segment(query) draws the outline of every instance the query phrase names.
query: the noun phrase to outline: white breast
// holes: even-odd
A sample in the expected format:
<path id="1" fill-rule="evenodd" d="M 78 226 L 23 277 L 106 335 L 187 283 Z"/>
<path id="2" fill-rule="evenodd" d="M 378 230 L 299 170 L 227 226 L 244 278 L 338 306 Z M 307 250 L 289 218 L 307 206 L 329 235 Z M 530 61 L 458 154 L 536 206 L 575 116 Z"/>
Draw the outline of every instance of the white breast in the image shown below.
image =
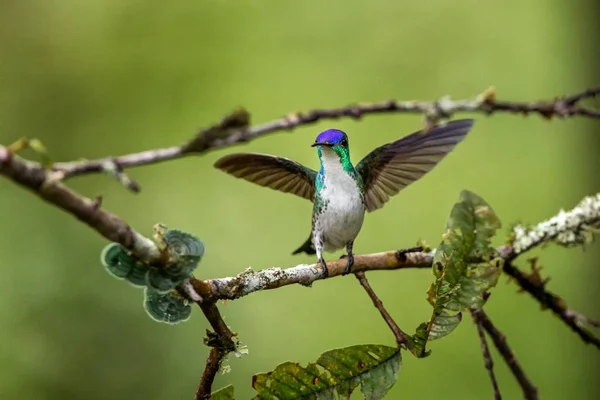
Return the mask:
<path id="1" fill-rule="evenodd" d="M 315 229 L 316 233 L 321 233 L 323 237 L 324 250 L 331 252 L 345 247 L 347 243 L 357 236 L 362 226 L 364 217 L 364 206 L 358 185 L 354 180 L 343 168 L 337 155 L 325 147 L 322 151 L 322 163 L 324 171 L 324 187 L 321 193 L 323 200 L 327 202 L 324 212 L 318 220 Z"/>

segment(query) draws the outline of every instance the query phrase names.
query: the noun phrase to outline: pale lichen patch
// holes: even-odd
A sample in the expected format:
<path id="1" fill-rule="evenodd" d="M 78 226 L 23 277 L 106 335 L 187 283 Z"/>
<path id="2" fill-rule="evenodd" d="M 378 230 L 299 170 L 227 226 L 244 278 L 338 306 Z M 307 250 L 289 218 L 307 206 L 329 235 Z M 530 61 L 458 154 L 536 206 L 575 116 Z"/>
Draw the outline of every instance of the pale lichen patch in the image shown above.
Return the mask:
<path id="1" fill-rule="evenodd" d="M 512 245 L 516 254 L 519 254 L 543 242 L 552 241 L 558 244 L 568 247 L 582 245 L 589 242 L 594 232 L 600 229 L 600 193 L 595 195 L 585 197 L 574 209 L 567 211 L 561 209 L 557 215 L 532 227 L 526 227 L 522 225 L 518 225 L 513 228 L 514 237 Z"/>

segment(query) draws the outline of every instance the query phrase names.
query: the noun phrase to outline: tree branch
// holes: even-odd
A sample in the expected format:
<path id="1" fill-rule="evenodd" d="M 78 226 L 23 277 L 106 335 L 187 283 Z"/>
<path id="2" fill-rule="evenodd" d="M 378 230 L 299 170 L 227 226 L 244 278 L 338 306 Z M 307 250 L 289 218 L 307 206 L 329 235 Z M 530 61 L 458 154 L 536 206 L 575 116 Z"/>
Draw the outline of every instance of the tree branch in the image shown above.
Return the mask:
<path id="1" fill-rule="evenodd" d="M 579 324 L 587 324 L 594 327 L 600 327 L 600 320 L 592 319 L 587 316 L 569 308 L 567 308 L 565 312 L 567 318 L 574 319 Z"/>
<path id="2" fill-rule="evenodd" d="M 226 353 L 217 348 L 212 348 L 209 353 L 206 363 L 204 371 L 202 375 L 201 381 L 195 394 L 195 400 L 203 400 L 210 399 L 212 391 L 212 385 L 218 371 L 220 367 L 221 362 Z"/>
<path id="3" fill-rule="evenodd" d="M 425 128 L 431 127 L 441 120 L 451 118 L 454 114 L 465 112 L 491 114 L 498 112 L 527 115 L 537 114 L 545 118 L 557 117 L 562 118 L 577 116 L 600 118 L 600 110 L 583 107 L 579 103 L 600 93 L 600 85 L 575 94 L 536 102 L 513 102 L 496 100 L 494 89 L 490 88 L 474 98 L 462 100 L 453 100 L 446 96 L 436 101 L 405 101 L 389 100 L 376 103 L 359 103 L 337 108 L 315 109 L 305 112 L 291 113 L 281 118 L 262 124 L 250 126 L 250 114 L 244 109 L 235 110 L 218 123 L 202 130 L 190 141 L 182 145 L 130 154 L 117 157 L 108 157 L 99 159 L 56 163 L 51 168 L 59 179 L 66 179 L 80 175 L 103 172 L 112 174 L 123 184 L 134 192 L 140 191 L 139 185 L 129 179 L 122 171 L 127 168 L 166 161 L 246 142 L 275 132 L 288 131 L 301 126 L 313 124 L 325 120 L 334 120 L 345 118 L 360 119 L 364 116 L 373 115 L 407 113 L 416 113 L 425 115 Z"/>
<path id="4" fill-rule="evenodd" d="M 236 276 L 209 280 L 192 280 L 191 283 L 199 295 L 206 300 L 211 301 L 219 299 L 236 299 L 258 291 L 274 289 L 293 284 L 298 284 L 309 287 L 317 280 L 323 279 L 323 270 L 320 263 L 313 264 L 303 264 L 284 269 L 277 267 L 273 267 L 256 272 L 249 268 Z M 412 268 L 430 268 L 433 257 L 432 253 L 419 252 L 414 249 L 408 249 L 361 255 L 354 255 L 353 272 L 381 270 L 390 270 Z M 329 278 L 341 276 L 346 267 L 347 261 L 343 259 L 327 260 Z"/>
<path id="5" fill-rule="evenodd" d="M 493 368 L 493 360 L 490 353 L 487 341 L 485 335 L 483 325 L 480 318 L 476 317 L 475 310 L 470 310 L 472 316 L 477 328 L 478 333 L 480 340 L 484 361 L 484 365 L 487 370 L 492 384 L 494 395 L 494 400 L 501 400 L 501 396 L 500 392 Z"/>
<path id="6" fill-rule="evenodd" d="M 161 253 L 151 240 L 136 232 L 124 221 L 113 214 L 101 209 L 101 201 L 87 198 L 73 191 L 62 184 L 54 172 L 45 170 L 41 164 L 20 158 L 4 146 L 0 145 L 0 174 L 5 176 L 14 182 L 28 189 L 44 200 L 58 207 L 77 218 L 95 230 L 110 241 L 119 243 L 132 252 L 140 259 L 151 264 L 161 260 Z"/>
<path id="7" fill-rule="evenodd" d="M 153 241 L 133 230 L 124 220 L 100 208 L 102 202 L 84 197 L 63 185 L 55 176 L 56 172 L 44 169 L 41 164 L 23 159 L 13 154 L 8 148 L 0 146 L 0 174 L 27 188 L 46 201 L 55 205 L 78 218 L 110 241 L 118 242 L 131 251 L 135 256 L 152 265 L 159 265 L 165 261 Z M 567 212 L 561 211 L 558 215 L 531 228 L 516 226 L 513 231 L 511 245 L 498 248 L 499 255 L 505 259 L 504 272 L 513 277 L 522 288 L 555 313 L 587 342 L 599 346 L 600 340 L 580 325 L 591 319 L 569 309 L 559 297 L 545 290 L 543 282 L 539 282 L 515 268 L 511 263 L 516 257 L 541 244 L 552 241 L 564 245 L 574 245 L 580 243 L 597 227 L 600 220 L 600 193 L 585 198 L 574 208 Z M 180 288 L 180 292 L 192 301 L 202 299 L 209 304 L 219 299 L 235 299 L 257 291 L 273 289 L 292 284 L 310 286 L 313 282 L 322 278 L 322 267 L 318 264 L 300 265 L 287 269 L 271 268 L 256 272 L 249 269 L 234 277 L 206 280 L 191 279 L 191 287 Z M 430 268 L 433 258 L 433 252 L 408 252 L 399 250 L 355 256 L 354 271 L 385 270 L 411 268 Z M 330 278 L 341 275 L 346 265 L 346 260 L 331 260 L 328 264 Z"/>
<path id="8" fill-rule="evenodd" d="M 541 279 L 538 271 L 534 270 L 530 275 L 524 273 L 517 268 L 513 266 L 511 262 L 505 262 L 503 269 L 504 272 L 513 278 L 523 291 L 527 292 L 539 302 L 543 308 L 549 308 L 586 343 L 590 343 L 600 350 L 600 339 L 584 327 L 582 324 L 589 321 L 596 322 L 586 317 L 582 318 L 580 313 L 574 311 L 568 308 L 566 302 L 561 298 L 553 293 L 546 290 L 544 285 L 548 282 Z"/>
<path id="9" fill-rule="evenodd" d="M 209 321 L 217 321 L 216 325 L 212 323 L 211 324 L 216 333 L 211 332 L 207 330 L 207 337 L 204 341 L 206 345 L 212 347 L 207 358 L 201 380 L 195 394 L 195 400 L 201 400 L 210 399 L 212 391 L 212 386 L 217 373 L 221 367 L 222 360 L 230 353 L 236 351 L 236 345 L 232 339 L 236 334 L 230 331 L 220 315 L 215 303 L 199 303 L 202 310 Z"/>
<path id="10" fill-rule="evenodd" d="M 516 225 L 513 229 L 511 244 L 514 250 L 511 260 L 520 254 L 528 251 L 535 247 L 545 243 L 552 242 L 567 247 L 580 246 L 590 241 L 590 236 L 600 228 L 600 192 L 594 195 L 585 197 L 579 204 L 569 211 L 560 210 L 558 214 L 547 220 L 541 222 L 534 226 L 529 227 L 521 225 Z"/>
<path id="11" fill-rule="evenodd" d="M 64 185 L 62 181 L 80 175 L 103 172 L 110 174 L 126 187 L 135 192 L 140 190 L 139 185 L 124 173 L 126 168 L 161 162 L 241 143 L 275 132 L 289 130 L 323 120 L 345 118 L 359 119 L 367 115 L 406 113 L 424 113 L 426 128 L 459 112 L 537 114 L 547 118 L 581 116 L 600 119 L 600 111 L 579 105 L 581 101 L 596 96 L 600 91 L 598 86 L 573 95 L 537 102 L 497 102 L 492 88 L 473 99 L 452 101 L 449 96 L 433 102 L 408 101 L 402 102 L 393 100 L 377 103 L 358 104 L 339 108 L 317 109 L 303 113 L 294 113 L 262 125 L 250 126 L 250 115 L 244 110 L 236 110 L 217 124 L 203 130 L 184 145 L 101 159 L 55 163 L 47 168 L 42 164 L 26 160 L 15 155 L 11 148 L 0 145 L 0 173 L 19 185 L 28 189 L 45 201 L 58 207 L 82 221 L 110 241 L 120 243 L 136 257 L 150 265 L 158 267 L 166 265 L 165 255 L 153 241 L 132 229 L 125 221 L 101 208 L 101 198 L 91 199 L 76 193 Z M 212 347 L 196 395 L 197 399 L 209 398 L 213 381 L 223 359 L 229 352 L 236 351 L 235 335 L 223 321 L 216 304 L 217 299 L 235 299 L 257 291 L 271 289 L 293 284 L 309 286 L 315 281 L 324 277 L 320 264 L 309 264 L 286 269 L 272 268 L 257 272 L 249 269 L 235 277 L 207 280 L 191 279 L 177 288 L 182 295 L 198 304 L 215 332 L 208 332 L 206 344 Z M 500 256 L 505 259 L 504 272 L 514 277 L 518 284 L 544 305 L 550 308 L 585 340 L 598 346 L 598 340 L 579 325 L 585 324 L 596 325 L 600 324 L 567 308 L 559 297 L 545 291 L 544 284 L 536 281 L 534 274 L 527 276 L 510 264 L 517 256 L 543 243 L 552 241 L 565 246 L 580 245 L 586 242 L 588 236 L 600 227 L 600 194 L 584 199 L 574 210 L 559 215 L 532 228 L 515 227 L 511 243 L 498 249 Z M 354 272 L 394 334 L 399 345 L 409 343 L 406 336 L 392 320 L 366 279 L 363 271 L 431 267 L 433 252 L 421 252 L 411 249 L 355 256 Z M 492 338 L 524 389 L 527 398 L 537 398 L 537 391 L 527 380 L 515 360 L 503 337 L 493 326 L 481 309 L 474 315 Z M 328 262 L 330 278 L 340 276 L 347 261 L 334 260 Z M 26 146 L 44 150 L 38 140 L 23 139 L 17 143 L 15 149 Z"/>
<path id="12" fill-rule="evenodd" d="M 541 279 L 540 268 L 536 266 L 536 260 L 532 258 L 532 274 L 525 274 L 511 263 L 517 256 L 543 244 L 552 242 L 565 247 L 582 246 L 591 240 L 594 233 L 600 229 L 600 193 L 591 196 L 587 196 L 576 206 L 569 211 L 560 210 L 558 214 L 547 220 L 530 227 L 518 225 L 513 228 L 511 243 L 512 252 L 508 253 L 502 270 L 514 279 L 521 288 L 533 297 L 545 308 L 551 309 L 555 314 L 587 343 L 590 343 L 600 349 L 600 339 L 586 329 L 584 325 L 599 326 L 599 322 L 583 315 L 569 308 L 564 300 L 554 293 L 547 291 L 545 287 L 547 280 Z"/>
<path id="13" fill-rule="evenodd" d="M 126 222 L 114 215 L 100 208 L 102 202 L 89 199 L 69 189 L 56 179 L 53 172 L 45 170 L 40 164 L 25 160 L 13 154 L 8 148 L 0 146 L 0 174 L 29 189 L 46 201 L 57 206 L 85 223 L 110 241 L 119 243 L 129 250 L 137 257 L 150 264 L 158 266 L 166 262 L 164 256 L 153 241 L 138 233 L 129 226 Z M 179 290 L 198 304 L 219 338 L 218 343 L 219 354 L 225 354 L 236 349 L 232 339 L 234 335 L 229 329 L 223 320 L 214 302 L 204 302 L 198 301 L 199 297 L 190 296 L 189 289 Z M 210 389 L 211 381 L 205 385 Z"/>
<path id="14" fill-rule="evenodd" d="M 482 326 L 491 338 L 495 346 L 498 350 L 511 370 L 513 374 L 521 386 L 524 396 L 528 400 L 536 400 L 539 398 L 537 389 L 527 377 L 521 368 L 512 351 L 508 345 L 506 338 L 493 324 L 482 308 L 476 310 L 472 310 L 471 313 L 477 324 Z"/>
<path id="15" fill-rule="evenodd" d="M 395 338 L 398 348 L 405 346 L 410 350 L 411 348 L 410 336 L 402 331 L 385 308 L 382 302 L 378 297 L 370 285 L 363 271 L 355 272 L 355 275 L 361 285 L 365 290 L 372 301 L 374 306 L 378 309 L 381 315 L 392 332 Z"/>

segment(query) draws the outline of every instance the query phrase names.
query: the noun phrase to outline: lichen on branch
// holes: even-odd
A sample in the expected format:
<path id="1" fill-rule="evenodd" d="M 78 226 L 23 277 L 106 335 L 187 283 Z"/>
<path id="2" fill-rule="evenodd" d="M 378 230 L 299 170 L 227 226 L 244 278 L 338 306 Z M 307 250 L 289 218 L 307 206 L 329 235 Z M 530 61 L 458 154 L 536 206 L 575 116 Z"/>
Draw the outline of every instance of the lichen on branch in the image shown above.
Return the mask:
<path id="1" fill-rule="evenodd" d="M 11 146 L 0 146 L 0 174 L 83 222 L 110 241 L 117 243 L 137 260 L 159 270 L 169 265 L 169 259 L 157 244 L 128 225 L 124 220 L 102 208 L 102 198 L 88 198 L 67 187 L 64 182 L 72 177 L 95 173 L 107 173 L 127 188 L 136 193 L 140 191 L 140 185 L 125 173 L 128 168 L 173 160 L 247 142 L 272 133 L 286 131 L 320 121 L 347 118 L 358 120 L 367 115 L 418 113 L 423 115 L 425 128 L 463 112 L 489 115 L 500 112 L 525 115 L 536 114 L 548 119 L 552 118 L 583 117 L 600 119 L 600 110 L 585 106 L 582 102 L 600 93 L 600 85 L 569 96 L 558 96 L 548 100 L 530 102 L 497 100 L 494 89 L 489 89 L 471 99 L 453 100 L 447 96 L 435 101 L 407 101 L 389 100 L 373 103 L 358 103 L 336 108 L 313 109 L 305 112 L 294 112 L 272 121 L 256 125 L 250 124 L 250 114 L 244 109 L 235 110 L 217 123 L 202 129 L 183 145 L 91 160 L 62 162 L 52 164 L 44 146 L 35 138 L 24 138 Z M 182 281 L 175 279 L 177 294 L 197 304 L 215 332 L 210 332 L 206 344 L 212 347 L 196 395 L 197 399 L 210 398 L 213 380 L 224 358 L 231 352 L 236 352 L 239 344 L 219 313 L 216 303 L 218 299 L 236 299 L 258 291 L 273 289 L 292 284 L 310 285 L 314 282 L 324 278 L 318 264 L 300 265 L 288 269 L 270 268 L 260 271 L 247 270 L 234 277 L 203 280 L 191 277 Z M 497 256 L 507 261 L 502 270 L 513 277 L 522 288 L 532 294 L 540 303 L 549 307 L 585 339 L 597 344 L 597 339 L 580 328 L 581 321 L 594 321 L 566 307 L 553 306 L 549 299 L 560 299 L 514 267 L 511 262 L 518 256 L 538 245 L 550 241 L 567 246 L 584 244 L 600 225 L 600 194 L 585 198 L 577 207 L 532 227 L 516 226 L 510 243 L 497 249 Z M 364 277 L 366 271 L 412 268 L 431 268 L 436 252 L 410 249 L 355 256 L 354 270 L 365 279 L 361 282 L 393 331 L 399 343 L 404 341 L 402 333 L 395 325 Z M 16 151 L 27 146 L 42 154 L 42 163 L 26 160 L 16 155 Z M 328 261 L 329 278 L 341 276 L 346 263 L 344 259 Z M 165 303 L 161 297 L 151 310 L 162 317 Z M 501 347 L 500 335 L 496 334 L 497 347 Z M 165 280 L 160 276 L 158 283 L 162 285 Z M 490 335 L 495 331 L 485 328 Z"/>
<path id="2" fill-rule="evenodd" d="M 545 242 L 553 242 L 566 247 L 579 246 L 590 242 L 594 234 L 600 230 L 600 193 L 585 197 L 579 204 L 569 211 L 560 210 L 558 214 L 549 219 L 532 226 L 516 225 L 513 229 L 513 236 L 511 240 L 511 244 L 514 250 L 515 254 L 521 254 Z"/>

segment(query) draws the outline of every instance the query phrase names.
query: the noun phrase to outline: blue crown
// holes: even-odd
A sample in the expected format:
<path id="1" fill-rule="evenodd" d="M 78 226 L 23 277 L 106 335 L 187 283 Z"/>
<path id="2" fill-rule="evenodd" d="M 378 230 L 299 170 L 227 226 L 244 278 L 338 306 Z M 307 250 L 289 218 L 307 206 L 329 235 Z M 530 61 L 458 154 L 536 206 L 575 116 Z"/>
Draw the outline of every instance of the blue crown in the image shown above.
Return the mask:
<path id="1" fill-rule="evenodd" d="M 320 133 L 316 138 L 316 142 L 326 142 L 334 144 L 339 143 L 343 140 L 347 138 L 346 134 L 342 131 L 337 129 L 329 129 Z"/>

